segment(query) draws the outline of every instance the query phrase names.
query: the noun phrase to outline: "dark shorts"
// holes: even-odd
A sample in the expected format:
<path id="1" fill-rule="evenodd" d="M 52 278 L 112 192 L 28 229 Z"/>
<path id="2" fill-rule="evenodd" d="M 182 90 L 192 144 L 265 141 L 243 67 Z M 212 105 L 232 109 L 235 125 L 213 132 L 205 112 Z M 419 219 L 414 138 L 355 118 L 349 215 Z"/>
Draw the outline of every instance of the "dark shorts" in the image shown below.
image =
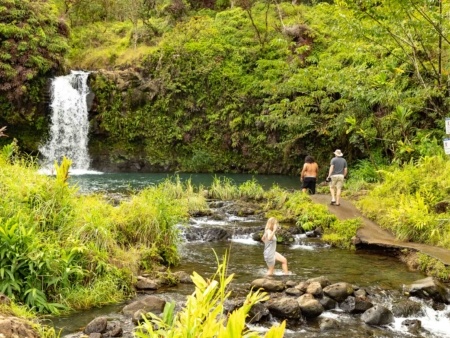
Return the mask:
<path id="1" fill-rule="evenodd" d="M 315 194 L 316 190 L 316 180 L 318 180 L 314 177 L 304 177 L 303 182 L 302 189 L 307 189 L 310 194 Z"/>

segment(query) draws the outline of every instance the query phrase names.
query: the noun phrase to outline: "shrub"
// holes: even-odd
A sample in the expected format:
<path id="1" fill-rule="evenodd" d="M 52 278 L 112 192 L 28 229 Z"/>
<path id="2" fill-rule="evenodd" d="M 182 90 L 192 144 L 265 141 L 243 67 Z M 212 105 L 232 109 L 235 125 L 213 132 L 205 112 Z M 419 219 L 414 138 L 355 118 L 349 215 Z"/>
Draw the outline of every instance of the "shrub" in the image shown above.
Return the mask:
<path id="1" fill-rule="evenodd" d="M 361 227 L 362 223 L 361 219 L 357 218 L 358 219 L 350 219 L 342 221 L 337 220 L 331 223 L 329 228 L 325 229 L 323 237 L 323 240 L 335 246 L 343 248 L 348 249 L 352 248 L 352 239 L 356 234 L 356 232 L 360 226 Z"/>
<path id="2" fill-rule="evenodd" d="M 258 200 L 262 200 L 265 194 L 265 192 L 262 186 L 257 182 L 255 178 L 251 179 L 253 180 L 249 180 L 239 185 L 238 189 L 240 197 L 241 198 L 246 199 L 250 199 L 258 201 Z"/>
<path id="3" fill-rule="evenodd" d="M 224 177 L 222 178 L 215 176 L 211 185 L 209 192 L 209 196 L 216 199 L 223 200 L 231 200 L 239 198 L 239 189 L 231 179 Z"/>
<path id="4" fill-rule="evenodd" d="M 363 198 L 357 203 L 366 216 L 374 220 L 383 227 L 394 232 L 398 239 L 416 241 L 450 248 L 448 239 L 450 232 L 445 220 L 450 218 L 450 211 L 438 215 L 435 211 L 435 204 L 441 201 L 446 201 L 450 192 L 450 179 L 447 174 L 450 169 L 450 161 L 442 156 L 435 156 L 431 157 L 424 157 L 416 162 L 412 161 L 401 166 L 393 165 L 379 172 L 382 178 L 382 182 L 376 186 Z M 385 211 L 381 214 L 379 210 Z"/>

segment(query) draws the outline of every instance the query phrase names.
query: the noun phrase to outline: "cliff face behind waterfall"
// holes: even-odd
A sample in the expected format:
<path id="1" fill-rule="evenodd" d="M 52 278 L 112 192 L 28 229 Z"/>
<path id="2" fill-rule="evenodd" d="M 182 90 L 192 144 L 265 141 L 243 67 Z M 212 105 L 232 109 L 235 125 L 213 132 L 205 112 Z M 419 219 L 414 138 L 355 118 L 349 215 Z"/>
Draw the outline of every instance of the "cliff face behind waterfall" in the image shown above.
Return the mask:
<path id="1" fill-rule="evenodd" d="M 36 154 L 39 147 L 49 139 L 50 121 L 49 83 L 53 77 L 69 73 L 68 69 L 81 69 L 92 72 L 88 79 L 91 95 L 88 99 L 89 138 L 88 147 L 92 168 L 104 171 L 214 171 L 276 173 L 297 173 L 306 155 L 313 155 L 319 163 L 328 163 L 334 148 L 341 148 L 350 162 L 368 157 L 373 163 L 385 159 L 404 162 L 437 152 L 445 135 L 444 121 L 450 105 L 448 73 L 450 44 L 442 33 L 450 29 L 450 20 L 443 20 L 450 9 L 450 4 L 429 4 L 422 9 L 412 6 L 399 12 L 400 1 L 382 2 L 361 8 L 346 0 L 333 5 L 326 1 L 313 1 L 300 4 L 250 1 L 224 2 L 181 1 L 173 0 L 150 2 L 113 0 L 106 3 L 100 0 L 64 2 L 50 0 L 37 2 L 11 0 L 0 6 L 1 16 L 0 95 L 1 114 L 0 123 L 8 126 L 8 136 L 17 138 L 22 150 Z"/>

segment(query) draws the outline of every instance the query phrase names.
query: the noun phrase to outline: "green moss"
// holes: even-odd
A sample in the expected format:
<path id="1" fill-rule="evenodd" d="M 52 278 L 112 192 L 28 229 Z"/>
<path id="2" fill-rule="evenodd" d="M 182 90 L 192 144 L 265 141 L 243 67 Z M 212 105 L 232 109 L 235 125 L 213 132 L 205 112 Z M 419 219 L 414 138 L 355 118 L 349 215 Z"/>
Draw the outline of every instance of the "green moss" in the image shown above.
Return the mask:
<path id="1" fill-rule="evenodd" d="M 419 269 L 424 272 L 429 276 L 435 277 L 445 282 L 450 281 L 450 267 L 445 265 L 440 261 L 427 255 L 422 253 L 418 253 L 418 257 Z"/>

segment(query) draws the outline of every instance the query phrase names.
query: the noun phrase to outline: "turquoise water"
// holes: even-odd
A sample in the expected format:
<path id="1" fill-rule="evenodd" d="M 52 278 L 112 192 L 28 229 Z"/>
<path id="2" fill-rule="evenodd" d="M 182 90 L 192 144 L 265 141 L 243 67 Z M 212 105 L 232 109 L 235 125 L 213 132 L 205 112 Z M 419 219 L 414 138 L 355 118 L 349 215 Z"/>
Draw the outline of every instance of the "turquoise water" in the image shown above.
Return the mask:
<path id="1" fill-rule="evenodd" d="M 265 189 L 271 188 L 274 184 L 287 189 L 300 189 L 300 183 L 299 178 L 295 176 L 277 175 L 262 175 L 240 174 L 209 174 L 187 173 L 175 173 L 171 174 L 165 173 L 100 173 L 96 174 L 88 174 L 70 177 L 69 182 L 73 185 L 77 185 L 82 193 L 99 192 L 125 193 L 140 190 L 148 186 L 155 185 L 167 179 L 174 179 L 178 176 L 182 182 L 190 180 L 193 185 L 206 187 L 210 186 L 215 177 L 220 178 L 226 178 L 237 184 L 241 184 L 247 181 L 254 179 Z"/>

